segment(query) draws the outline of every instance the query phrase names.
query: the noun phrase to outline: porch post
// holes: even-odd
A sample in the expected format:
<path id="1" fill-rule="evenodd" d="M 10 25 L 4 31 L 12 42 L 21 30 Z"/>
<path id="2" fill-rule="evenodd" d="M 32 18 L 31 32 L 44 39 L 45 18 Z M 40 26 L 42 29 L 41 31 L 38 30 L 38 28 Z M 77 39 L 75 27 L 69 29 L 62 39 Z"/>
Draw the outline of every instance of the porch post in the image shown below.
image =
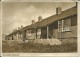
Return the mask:
<path id="1" fill-rule="evenodd" d="M 48 36 L 49 32 L 49 27 L 47 25 L 47 39 L 49 38 L 49 34 Z"/>
<path id="2" fill-rule="evenodd" d="M 35 29 L 36 35 L 36 40 L 37 38 L 37 28 Z"/>
<path id="3" fill-rule="evenodd" d="M 16 35 L 17 37 L 17 41 L 18 39 L 18 33 Z"/>
<path id="4" fill-rule="evenodd" d="M 40 28 L 41 32 L 40 39 L 42 39 L 42 28 Z"/>
<path id="5" fill-rule="evenodd" d="M 15 35 L 13 33 L 13 41 L 15 39 Z"/>
<path id="6" fill-rule="evenodd" d="M 18 37 L 20 41 L 20 33 L 18 33 Z"/>
<path id="7" fill-rule="evenodd" d="M 13 39 L 13 34 L 12 36 L 12 41 Z"/>
<path id="8" fill-rule="evenodd" d="M 23 31 L 23 41 L 27 40 L 26 39 L 26 31 Z"/>
<path id="9" fill-rule="evenodd" d="M 23 38 L 22 33 L 20 33 L 20 38 L 22 41 Z"/>
<path id="10" fill-rule="evenodd" d="M 16 39 L 16 35 L 14 34 L 13 33 L 14 38 L 13 36 L 14 40 Z"/>
<path id="11" fill-rule="evenodd" d="M 18 38 L 20 41 L 20 34 L 18 32 Z"/>

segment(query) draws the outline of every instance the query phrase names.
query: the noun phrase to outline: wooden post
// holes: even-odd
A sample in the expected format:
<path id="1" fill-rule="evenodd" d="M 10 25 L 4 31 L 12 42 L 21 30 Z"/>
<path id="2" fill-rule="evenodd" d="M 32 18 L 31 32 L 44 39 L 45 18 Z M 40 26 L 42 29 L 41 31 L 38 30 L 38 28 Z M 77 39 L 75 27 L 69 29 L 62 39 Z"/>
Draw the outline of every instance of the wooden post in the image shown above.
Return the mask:
<path id="1" fill-rule="evenodd" d="M 23 39 L 22 34 L 21 32 L 20 34 L 20 39 L 22 40 Z"/>
<path id="2" fill-rule="evenodd" d="M 15 38 L 14 33 L 13 35 L 13 41 Z"/>
<path id="3" fill-rule="evenodd" d="M 13 34 L 12 36 L 12 41 L 13 39 Z"/>
<path id="4" fill-rule="evenodd" d="M 19 33 L 18 32 L 18 41 L 20 37 Z"/>
<path id="5" fill-rule="evenodd" d="M 18 34 L 16 34 L 17 38 L 18 40 Z"/>
<path id="6" fill-rule="evenodd" d="M 40 39 L 42 39 L 42 29 L 41 27 L 41 32 Z"/>
<path id="7" fill-rule="evenodd" d="M 23 41 L 27 40 L 26 39 L 26 31 L 23 31 Z"/>
<path id="8" fill-rule="evenodd" d="M 47 39 L 49 38 L 49 34 L 48 36 L 49 32 L 49 27 L 47 25 Z"/>
<path id="9" fill-rule="evenodd" d="M 35 30 L 36 36 L 36 40 L 37 38 L 37 27 Z"/>

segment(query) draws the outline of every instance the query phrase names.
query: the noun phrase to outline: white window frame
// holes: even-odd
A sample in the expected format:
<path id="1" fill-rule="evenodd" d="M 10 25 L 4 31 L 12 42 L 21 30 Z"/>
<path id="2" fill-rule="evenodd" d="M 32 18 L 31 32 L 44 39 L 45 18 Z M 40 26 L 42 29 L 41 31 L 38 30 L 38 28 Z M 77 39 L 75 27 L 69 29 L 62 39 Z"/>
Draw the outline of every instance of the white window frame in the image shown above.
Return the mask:
<path id="1" fill-rule="evenodd" d="M 71 31 L 70 26 L 71 26 L 71 19 L 62 20 L 58 21 L 58 32 L 67 32 L 67 31 Z M 70 23 L 68 24 L 68 23 L 64 23 L 69 21 Z M 70 20 L 70 21 L 69 20 Z"/>
<path id="2" fill-rule="evenodd" d="M 62 27 L 61 29 L 62 25 L 62 22 L 60 21 L 58 21 L 58 32 L 61 32 Z"/>

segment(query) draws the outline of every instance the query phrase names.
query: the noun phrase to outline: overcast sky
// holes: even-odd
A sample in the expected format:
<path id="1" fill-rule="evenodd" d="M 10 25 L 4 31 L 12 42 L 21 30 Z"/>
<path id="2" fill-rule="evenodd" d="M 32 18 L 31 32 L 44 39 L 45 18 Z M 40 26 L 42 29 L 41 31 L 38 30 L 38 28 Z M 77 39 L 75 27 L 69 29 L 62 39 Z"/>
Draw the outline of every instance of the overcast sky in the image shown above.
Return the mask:
<path id="1" fill-rule="evenodd" d="M 70 1 L 68 2 L 73 1 L 77 1 L 75 0 L 3 0 L 1 1 L 8 2 L 57 2 L 55 1 L 59 2 L 63 1 L 61 2 L 65 1 L 63 2 L 67 1 L 65 2 Z"/>
<path id="2" fill-rule="evenodd" d="M 56 7 L 59 7 L 57 6 L 62 7 L 62 10 L 65 10 L 72 7 L 76 5 L 76 3 L 74 2 L 3 2 L 2 5 L 2 11 L 3 9 L 2 14 L 2 22 L 3 20 L 2 26 L 3 30 L 3 34 L 8 34 L 12 32 L 12 30 L 16 28 L 22 26 L 20 25 L 26 26 L 31 24 L 31 20 L 33 20 L 33 19 L 37 21 L 38 20 L 38 16 L 42 16 L 42 18 L 45 18 L 55 14 L 56 12 Z"/>

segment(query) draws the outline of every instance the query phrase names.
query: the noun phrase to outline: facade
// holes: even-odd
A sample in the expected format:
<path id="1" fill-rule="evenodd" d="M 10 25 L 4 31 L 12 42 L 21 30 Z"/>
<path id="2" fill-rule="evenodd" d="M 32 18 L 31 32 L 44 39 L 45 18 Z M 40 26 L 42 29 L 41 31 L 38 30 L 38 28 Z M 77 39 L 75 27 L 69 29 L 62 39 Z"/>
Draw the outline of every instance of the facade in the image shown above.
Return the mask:
<path id="1" fill-rule="evenodd" d="M 32 19 L 32 24 L 22 28 L 14 31 L 6 37 L 8 40 L 24 40 L 22 41 L 29 40 L 44 39 L 57 39 L 61 40 L 68 39 L 77 39 L 77 6 L 75 6 L 73 7 L 68 9 L 64 11 L 62 11 L 61 7 L 56 8 L 56 14 L 44 19 L 42 19 L 42 16 L 39 16 L 38 18 L 38 22 L 36 22 L 33 20 Z"/>
<path id="2" fill-rule="evenodd" d="M 2 34 L 2 40 L 7 40 L 5 39 L 6 35 L 4 34 Z"/>

